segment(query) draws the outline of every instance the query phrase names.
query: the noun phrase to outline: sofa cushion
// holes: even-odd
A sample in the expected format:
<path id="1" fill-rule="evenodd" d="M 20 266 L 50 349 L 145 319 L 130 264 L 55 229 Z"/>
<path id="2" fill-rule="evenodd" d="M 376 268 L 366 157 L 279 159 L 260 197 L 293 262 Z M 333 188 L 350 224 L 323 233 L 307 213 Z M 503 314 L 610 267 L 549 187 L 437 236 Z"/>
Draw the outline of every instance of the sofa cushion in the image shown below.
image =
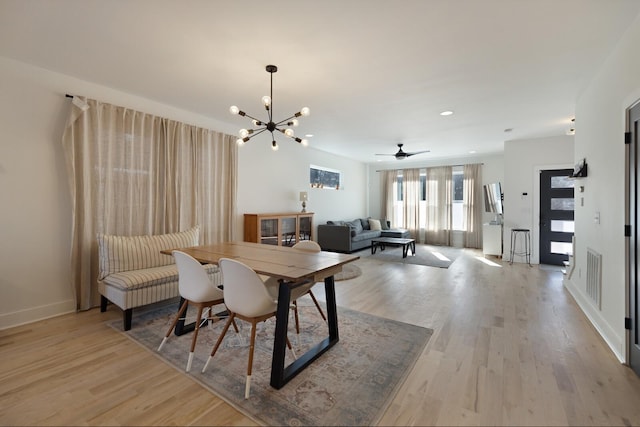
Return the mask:
<path id="1" fill-rule="evenodd" d="M 333 225 L 342 226 L 346 225 L 345 222 L 346 221 L 327 221 L 327 225 Z"/>
<path id="2" fill-rule="evenodd" d="M 370 217 L 366 218 L 360 218 L 361 223 L 363 230 L 369 230 L 370 228 L 369 219 Z"/>
<path id="3" fill-rule="evenodd" d="M 370 218 L 369 220 L 370 230 L 382 230 L 382 226 L 380 220 Z"/>
<path id="4" fill-rule="evenodd" d="M 143 269 L 119 272 L 111 274 L 104 278 L 103 283 L 125 290 L 131 290 L 149 286 L 154 286 L 179 280 L 177 265 L 172 265 L 168 265 Z M 204 267 L 208 274 L 214 274 L 219 272 L 218 265 L 206 264 Z"/>
<path id="5" fill-rule="evenodd" d="M 160 250 L 195 246 L 199 244 L 199 225 L 182 232 L 159 235 L 125 236 L 108 235 L 100 233 L 97 237 L 99 254 L 98 258 L 99 264 L 99 280 L 103 279 L 110 274 L 170 265 L 175 262 L 171 255 L 160 254 Z"/>
<path id="6" fill-rule="evenodd" d="M 366 240 L 379 237 L 381 232 L 380 231 L 370 230 L 366 230 L 359 233 L 355 235 L 357 236 L 352 237 L 352 241 L 355 242 Z"/>
<path id="7" fill-rule="evenodd" d="M 346 223 L 346 224 L 356 231 L 356 234 L 360 234 L 363 230 L 362 224 L 359 218 L 354 220 Z"/>
<path id="8" fill-rule="evenodd" d="M 380 219 L 381 226 L 383 231 L 384 230 L 389 230 L 389 224 L 387 220 L 382 219 L 381 221 Z"/>

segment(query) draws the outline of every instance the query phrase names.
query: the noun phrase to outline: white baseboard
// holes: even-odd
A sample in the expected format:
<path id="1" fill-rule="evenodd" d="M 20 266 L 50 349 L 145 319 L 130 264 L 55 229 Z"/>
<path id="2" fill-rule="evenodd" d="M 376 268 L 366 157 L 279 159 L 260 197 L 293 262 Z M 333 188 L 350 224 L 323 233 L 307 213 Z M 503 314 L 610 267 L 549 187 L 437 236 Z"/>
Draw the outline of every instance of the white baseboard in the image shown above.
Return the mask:
<path id="1" fill-rule="evenodd" d="M 626 358 L 626 346 L 625 341 L 622 337 L 618 335 L 601 314 L 588 300 L 586 295 L 579 289 L 573 281 L 565 277 L 564 280 L 564 285 L 588 319 L 621 363 L 627 363 Z"/>
<path id="2" fill-rule="evenodd" d="M 70 299 L 54 303 L 26 309 L 8 313 L 0 314 L 0 330 L 22 325 L 68 313 L 76 312 L 76 305 L 74 300 Z"/>

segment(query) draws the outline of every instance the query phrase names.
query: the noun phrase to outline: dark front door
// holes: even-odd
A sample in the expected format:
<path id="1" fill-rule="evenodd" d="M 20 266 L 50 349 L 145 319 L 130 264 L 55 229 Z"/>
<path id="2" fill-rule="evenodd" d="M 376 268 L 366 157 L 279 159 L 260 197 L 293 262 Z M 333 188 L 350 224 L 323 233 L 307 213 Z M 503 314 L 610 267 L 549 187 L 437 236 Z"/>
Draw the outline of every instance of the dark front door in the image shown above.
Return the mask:
<path id="1" fill-rule="evenodd" d="M 639 143 L 640 104 L 630 109 L 629 117 L 630 142 L 627 153 L 629 167 L 628 184 L 628 197 L 630 233 L 628 244 L 628 258 L 627 263 L 629 270 L 629 318 L 630 322 L 629 329 L 629 365 L 640 376 L 640 338 L 638 328 L 639 301 L 638 292 L 639 288 L 638 265 L 638 228 L 639 220 L 638 193 Z"/>
<path id="2" fill-rule="evenodd" d="M 568 261 L 568 256 L 572 251 L 572 239 L 574 232 L 574 184 L 576 179 L 568 177 L 574 171 L 570 169 L 559 169 L 555 170 L 541 170 L 540 175 L 540 213 L 539 262 L 543 264 L 562 265 L 564 261 Z"/>

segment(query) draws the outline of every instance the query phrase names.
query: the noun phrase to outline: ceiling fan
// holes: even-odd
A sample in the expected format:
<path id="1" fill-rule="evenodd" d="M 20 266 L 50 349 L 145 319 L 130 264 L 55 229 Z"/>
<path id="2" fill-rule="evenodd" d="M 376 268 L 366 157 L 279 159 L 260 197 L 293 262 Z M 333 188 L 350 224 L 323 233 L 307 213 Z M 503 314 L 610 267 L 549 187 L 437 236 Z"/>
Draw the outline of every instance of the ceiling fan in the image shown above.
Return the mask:
<path id="1" fill-rule="evenodd" d="M 427 153 L 431 150 L 426 150 L 414 152 L 406 152 L 402 150 L 403 143 L 398 143 L 397 145 L 399 148 L 398 152 L 394 154 L 377 154 L 375 155 L 382 156 L 393 156 L 398 160 L 402 160 L 408 157 L 418 154 L 425 153 Z"/>

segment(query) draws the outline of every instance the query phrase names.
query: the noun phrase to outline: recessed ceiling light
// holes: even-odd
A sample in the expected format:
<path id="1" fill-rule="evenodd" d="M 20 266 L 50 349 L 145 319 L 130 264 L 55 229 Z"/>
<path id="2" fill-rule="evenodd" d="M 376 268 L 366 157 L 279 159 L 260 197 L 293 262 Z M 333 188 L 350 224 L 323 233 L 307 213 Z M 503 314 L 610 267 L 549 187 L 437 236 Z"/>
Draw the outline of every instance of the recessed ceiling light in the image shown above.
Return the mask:
<path id="1" fill-rule="evenodd" d="M 476 150 L 470 150 L 469 153 L 471 154 L 475 154 L 476 152 Z"/>
<path id="2" fill-rule="evenodd" d="M 453 114 L 453 111 L 447 110 L 442 112 L 439 114 L 442 116 L 448 116 Z"/>
<path id="3" fill-rule="evenodd" d="M 315 135 L 311 134 L 306 134 L 305 137 L 310 138 L 311 138 Z"/>

